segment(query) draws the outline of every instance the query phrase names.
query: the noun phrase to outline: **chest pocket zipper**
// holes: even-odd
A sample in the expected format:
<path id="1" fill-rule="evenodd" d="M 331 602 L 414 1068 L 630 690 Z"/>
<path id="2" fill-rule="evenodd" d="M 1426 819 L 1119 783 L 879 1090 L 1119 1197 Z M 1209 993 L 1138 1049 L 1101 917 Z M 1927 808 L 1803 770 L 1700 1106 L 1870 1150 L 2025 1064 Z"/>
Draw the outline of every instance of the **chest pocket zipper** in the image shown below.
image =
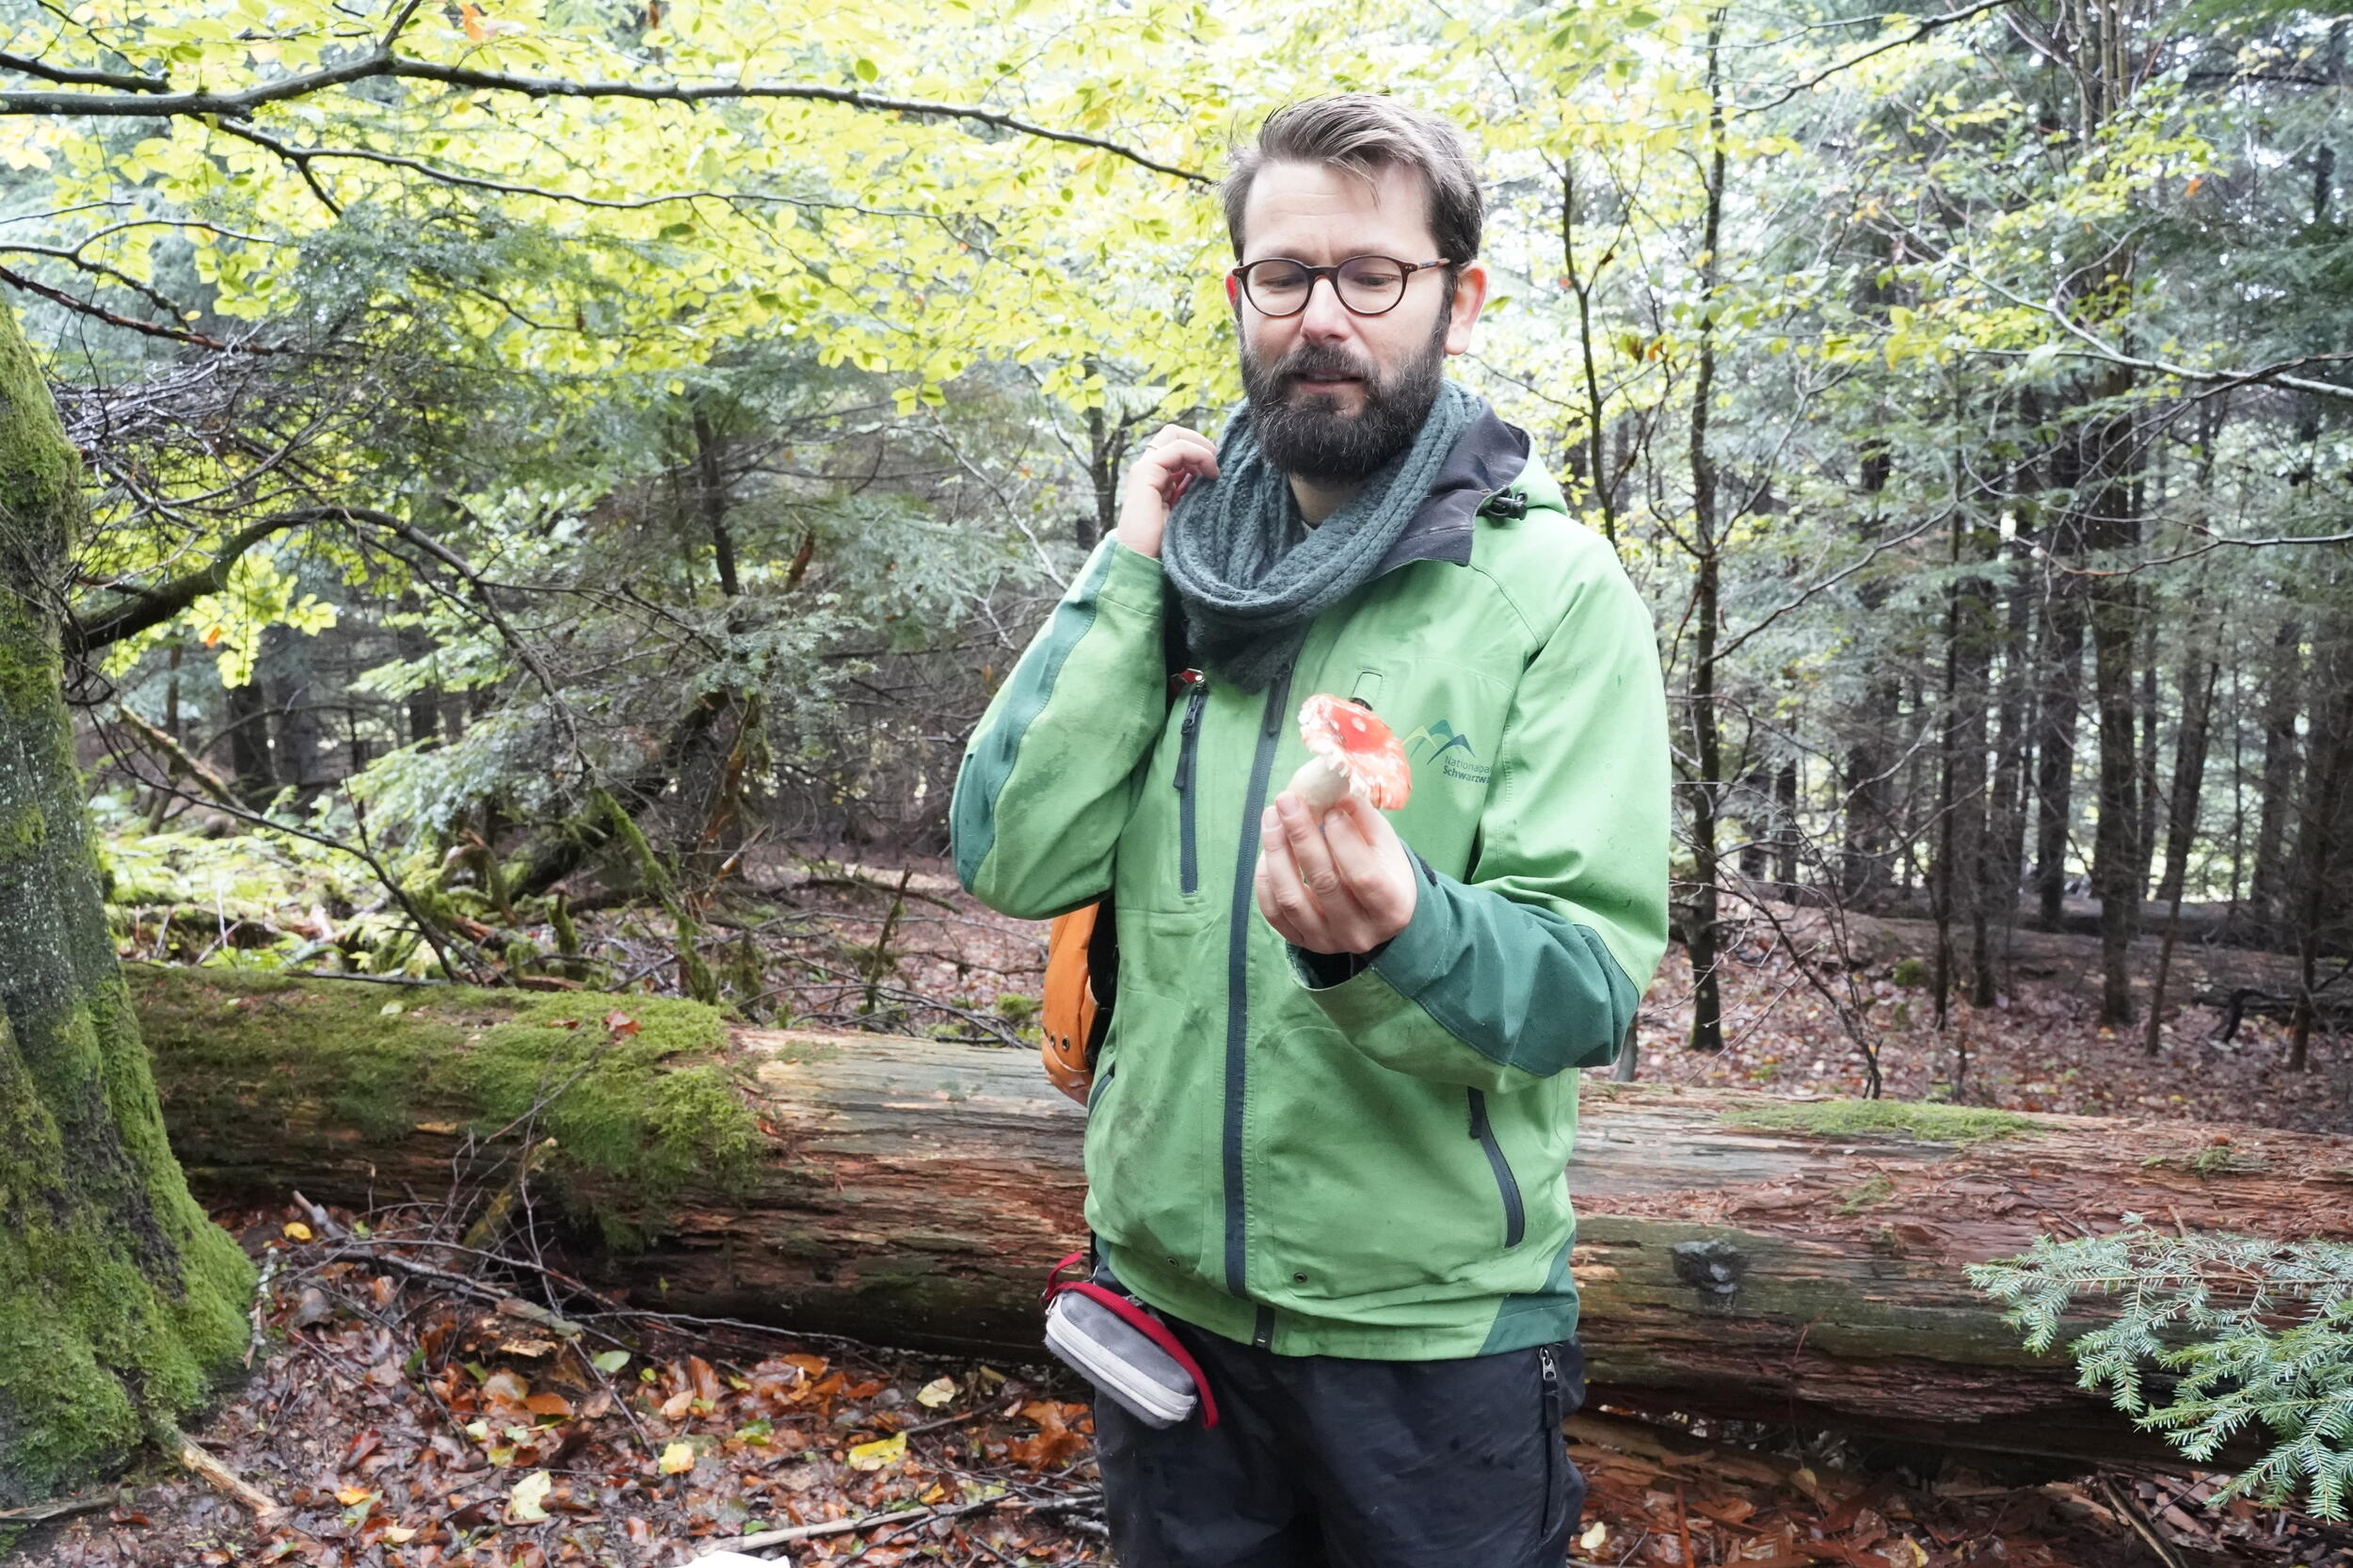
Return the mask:
<path id="1" fill-rule="evenodd" d="M 1208 693 L 1206 679 L 1198 670 L 1186 670 L 1177 677 L 1189 687 L 1180 730 L 1180 747 L 1172 783 L 1180 796 L 1180 892 L 1189 898 L 1199 891 L 1195 778 L 1200 728 Z"/>
<path id="2" fill-rule="evenodd" d="M 1482 1091 L 1467 1089 L 1470 1136 L 1481 1144 L 1497 1185 L 1504 1210 L 1507 1248 L 1518 1246 L 1525 1235 L 1525 1214 L 1523 1198 L 1515 1178 L 1490 1125 Z"/>

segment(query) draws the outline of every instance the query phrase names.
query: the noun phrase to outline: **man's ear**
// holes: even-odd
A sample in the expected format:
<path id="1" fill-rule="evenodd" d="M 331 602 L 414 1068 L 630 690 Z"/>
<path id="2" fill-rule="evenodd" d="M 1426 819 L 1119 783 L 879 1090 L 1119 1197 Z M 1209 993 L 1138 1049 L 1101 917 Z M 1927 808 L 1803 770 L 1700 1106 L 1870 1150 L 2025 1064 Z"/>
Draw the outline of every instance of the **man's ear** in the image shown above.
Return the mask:
<path id="1" fill-rule="evenodd" d="M 1467 352 L 1472 339 L 1473 330 L 1485 303 L 1489 285 L 1489 275 L 1482 263 L 1474 261 L 1455 269 L 1455 291 L 1445 338 L 1445 351 L 1451 356 Z"/>
<path id="2" fill-rule="evenodd" d="M 1239 280 L 1230 271 L 1225 278 L 1225 291 L 1230 307 L 1239 310 Z"/>

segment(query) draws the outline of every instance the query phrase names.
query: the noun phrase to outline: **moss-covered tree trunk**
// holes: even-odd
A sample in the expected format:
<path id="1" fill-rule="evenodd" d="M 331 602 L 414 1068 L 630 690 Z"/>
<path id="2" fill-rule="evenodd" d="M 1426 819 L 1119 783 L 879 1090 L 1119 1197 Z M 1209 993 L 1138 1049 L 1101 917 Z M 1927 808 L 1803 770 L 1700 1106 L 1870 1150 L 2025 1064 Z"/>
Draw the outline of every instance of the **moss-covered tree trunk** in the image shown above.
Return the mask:
<path id="1" fill-rule="evenodd" d="M 118 1464 L 154 1425 L 188 1411 L 242 1352 L 251 1279 L 247 1259 L 194 1203 L 167 1143 L 153 1082 L 104 919 L 63 692 L 57 614 L 67 552 L 84 515 L 76 459 L 20 328 L 0 310 L 0 1507 L 41 1497 Z"/>

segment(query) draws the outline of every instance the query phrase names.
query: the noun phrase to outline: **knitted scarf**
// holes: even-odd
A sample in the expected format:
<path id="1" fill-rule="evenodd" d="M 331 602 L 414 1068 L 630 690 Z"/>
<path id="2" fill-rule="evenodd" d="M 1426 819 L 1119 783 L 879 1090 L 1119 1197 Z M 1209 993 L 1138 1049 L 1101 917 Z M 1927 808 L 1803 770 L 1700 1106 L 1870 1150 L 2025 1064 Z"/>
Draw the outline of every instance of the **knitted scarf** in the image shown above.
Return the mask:
<path id="1" fill-rule="evenodd" d="M 1162 567 L 1180 601 L 1193 655 L 1246 692 L 1266 688 L 1289 665 L 1315 617 L 1369 581 L 1423 502 L 1460 436 L 1484 409 L 1481 399 L 1447 380 L 1411 445 L 1373 475 L 1359 494 L 1299 540 L 1289 478 L 1263 458 L 1244 405 L 1239 405 L 1218 447 L 1219 478 L 1189 488 L 1169 518 L 1162 547 Z"/>

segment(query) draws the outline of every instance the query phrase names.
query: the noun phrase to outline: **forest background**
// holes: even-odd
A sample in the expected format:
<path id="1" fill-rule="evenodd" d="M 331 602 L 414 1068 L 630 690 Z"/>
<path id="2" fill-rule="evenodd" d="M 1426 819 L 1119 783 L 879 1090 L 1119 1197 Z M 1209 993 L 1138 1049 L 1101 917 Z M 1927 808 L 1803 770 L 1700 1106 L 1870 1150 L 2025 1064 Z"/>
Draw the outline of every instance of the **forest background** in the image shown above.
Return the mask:
<path id="1" fill-rule="evenodd" d="M 1721 1043 L 1714 963 L 1762 897 L 1927 916 L 1941 936 L 1921 956 L 1939 1020 L 1956 989 L 1988 1007 L 2007 989 L 2005 935 L 2095 894 L 2110 1026 L 2148 1016 L 2124 958 L 2150 899 L 2220 905 L 2197 930 L 2296 952 L 2300 995 L 2324 994 L 2353 809 L 2353 660 L 2345 560 L 2347 258 L 2335 150 L 2343 115 L 2346 21 L 2302 7 L 1974 5 L 1938 17 L 1641 3 L 1561 8 L 1329 6 L 1244 17 L 1193 4 L 767 9 L 244 6 L 176 17 L 108 5 L 25 8 L 7 63 L 56 87 L 0 95 L 8 192 L 0 267 L 88 463 L 95 510 L 60 596 L 122 906 L 212 903 L 212 926 L 271 915 L 255 863 L 220 874 L 223 810 L 244 853 L 328 879 L 316 931 L 232 936 L 299 963 L 498 975 L 559 947 L 548 894 L 633 820 L 669 873 L 698 894 L 780 844 L 936 853 L 962 737 L 1079 558 L 1107 527 L 1127 453 L 1162 421 L 1214 424 L 1238 392 L 1221 283 L 1228 248 L 1204 180 L 1270 105 L 1328 88 L 1398 91 L 1473 129 L 1488 165 L 1497 297 L 1462 375 L 1523 425 L 1655 606 L 1677 722 L 1680 922 L 1693 961 L 1692 1044 Z M 686 934 L 669 984 L 718 996 L 727 932 Z M 1865 1057 L 1887 1012 L 1850 988 L 1825 990 Z M 2295 1064 L 2328 1009 L 2294 1008 Z"/>
<path id="2" fill-rule="evenodd" d="M 1469 128 L 1487 166 L 1495 299 L 1459 374 L 1519 424 L 1654 607 L 1675 725 L 1677 943 L 1620 1074 L 2343 1128 L 2353 944 L 2353 520 L 2346 517 L 2353 269 L 2340 171 L 2351 18 L 2336 1 L 1986 0 L 1920 16 L 1815 5 L 1133 4 L 348 6 L 313 0 L 178 8 L 11 0 L 0 62 L 0 359 L 7 598 L 0 632 L 0 918 L 9 922 L 0 1107 L 24 1132 L 0 1173 L 75 1221 L 0 1230 L 0 1274 L 56 1293 L 0 1294 L 0 1344 L 181 1344 L 130 1381 L 150 1406 L 182 1411 L 241 1338 L 248 1276 L 179 1188 L 113 974 L 117 956 L 231 969 L 692 997 L 758 1024 L 846 1025 L 1008 1045 L 1034 1040 L 1037 935 L 962 902 L 936 863 L 963 738 L 1112 513 L 1128 454 L 1162 422 L 1214 427 L 1238 394 L 1214 175 L 1275 104 L 1339 88 L 1397 92 Z M 131 1400 L 38 1388 L 0 1365 L 0 1411 L 34 1409 L 5 1502 L 134 1440 Z M 49 766 L 59 673 L 83 779 Z M 84 896 L 86 805 L 105 907 Z"/>

